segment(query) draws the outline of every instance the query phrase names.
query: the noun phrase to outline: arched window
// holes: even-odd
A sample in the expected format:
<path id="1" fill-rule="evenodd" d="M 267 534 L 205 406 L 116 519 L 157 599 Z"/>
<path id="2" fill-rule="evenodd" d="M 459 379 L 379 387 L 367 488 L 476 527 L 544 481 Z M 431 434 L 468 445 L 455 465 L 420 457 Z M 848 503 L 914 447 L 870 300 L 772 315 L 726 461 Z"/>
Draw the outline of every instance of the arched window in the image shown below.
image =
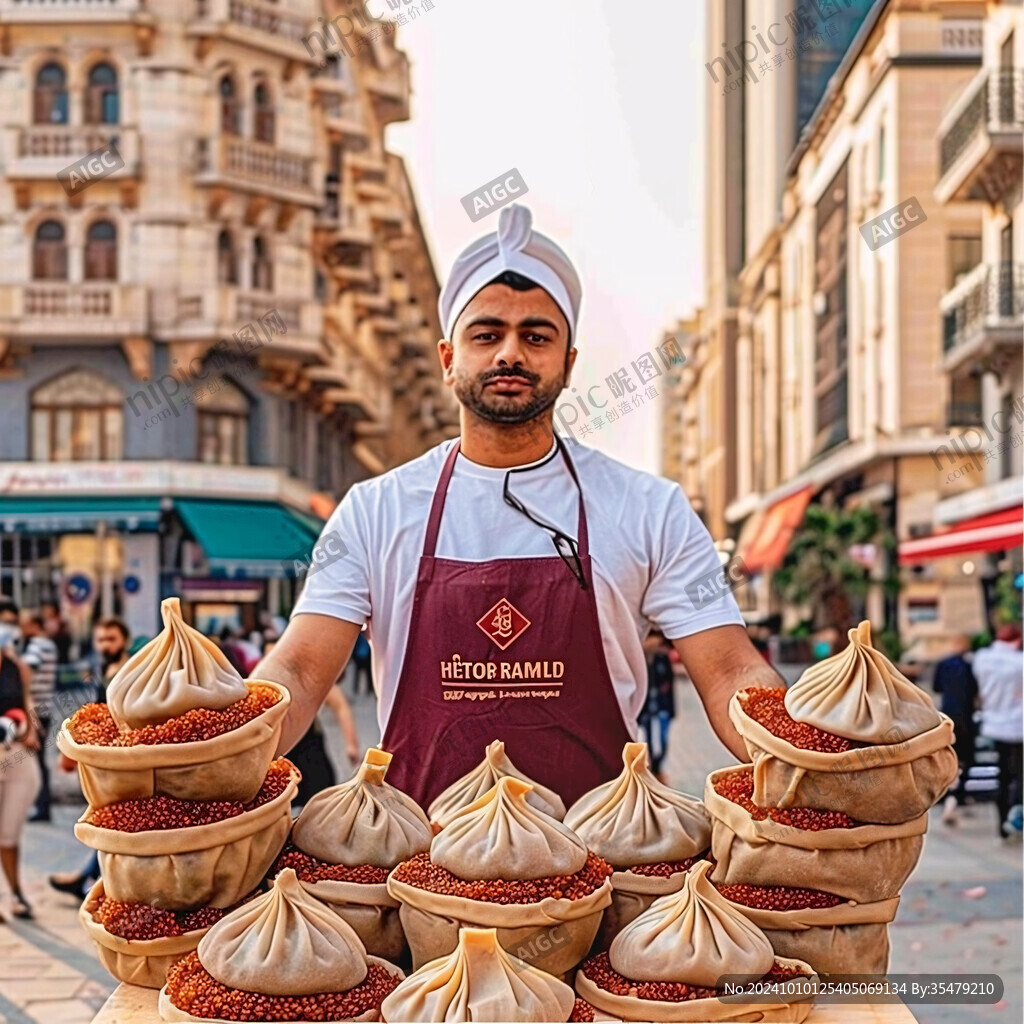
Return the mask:
<path id="1" fill-rule="evenodd" d="M 119 96 L 117 72 L 109 63 L 101 63 L 94 66 L 89 72 L 85 108 L 85 124 L 117 124 L 119 120 Z"/>
<path id="2" fill-rule="evenodd" d="M 33 278 L 39 280 L 67 280 L 67 251 L 64 226 L 57 220 L 48 220 L 41 223 L 36 230 L 33 246 Z"/>
<path id="3" fill-rule="evenodd" d="M 89 280 L 118 280 L 117 257 L 117 241 L 116 228 L 113 223 L 104 220 L 95 222 L 89 227 L 86 237 L 84 268 L 84 279 Z"/>
<path id="4" fill-rule="evenodd" d="M 252 290 L 269 292 L 273 289 L 271 261 L 267 252 L 266 245 L 261 236 L 257 236 L 253 239 L 252 248 L 251 283 Z"/>
<path id="5" fill-rule="evenodd" d="M 36 76 L 33 107 L 33 121 L 38 124 L 68 124 L 68 97 L 65 71 L 58 63 L 50 62 L 41 67 Z"/>
<path id="6" fill-rule="evenodd" d="M 225 377 L 218 377 L 195 389 L 193 393 L 198 422 L 198 460 L 203 463 L 227 465 L 248 465 L 248 450 L 247 439 L 249 415 L 249 403 L 244 393 Z"/>
<path id="7" fill-rule="evenodd" d="M 237 285 L 238 281 L 236 256 L 231 233 L 224 228 L 218 235 L 217 250 L 217 267 L 218 283 L 222 284 Z"/>
<path id="8" fill-rule="evenodd" d="M 255 86 L 254 95 L 254 108 L 255 112 L 254 133 L 256 140 L 273 145 L 275 133 L 275 115 L 270 96 L 269 90 L 265 83 L 261 82 Z"/>
<path id="9" fill-rule="evenodd" d="M 119 388 L 102 375 L 87 369 L 73 369 L 39 386 L 32 395 L 31 447 L 33 459 L 37 461 L 71 461 L 120 460 L 123 456 L 123 414 L 125 397 Z"/>
<path id="10" fill-rule="evenodd" d="M 234 83 L 229 75 L 225 75 L 220 81 L 219 87 L 221 112 L 221 132 L 226 135 L 241 135 L 241 107 L 236 95 Z"/>

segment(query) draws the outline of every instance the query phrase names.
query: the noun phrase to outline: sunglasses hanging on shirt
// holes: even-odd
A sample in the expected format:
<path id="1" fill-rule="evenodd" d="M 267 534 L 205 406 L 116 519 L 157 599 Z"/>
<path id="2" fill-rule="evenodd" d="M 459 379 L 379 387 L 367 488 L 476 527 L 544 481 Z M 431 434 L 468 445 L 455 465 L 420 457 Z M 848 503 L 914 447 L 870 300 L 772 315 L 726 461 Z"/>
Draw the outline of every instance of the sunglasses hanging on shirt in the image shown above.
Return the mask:
<path id="1" fill-rule="evenodd" d="M 533 515 L 519 499 L 509 491 L 511 474 L 519 472 L 527 472 L 539 469 L 559 454 L 561 443 L 556 433 L 554 451 L 541 462 L 531 466 L 511 469 L 506 472 L 503 488 L 504 502 L 550 534 L 557 552 L 565 564 L 573 573 L 582 590 L 588 590 L 577 541 L 557 528 Z"/>

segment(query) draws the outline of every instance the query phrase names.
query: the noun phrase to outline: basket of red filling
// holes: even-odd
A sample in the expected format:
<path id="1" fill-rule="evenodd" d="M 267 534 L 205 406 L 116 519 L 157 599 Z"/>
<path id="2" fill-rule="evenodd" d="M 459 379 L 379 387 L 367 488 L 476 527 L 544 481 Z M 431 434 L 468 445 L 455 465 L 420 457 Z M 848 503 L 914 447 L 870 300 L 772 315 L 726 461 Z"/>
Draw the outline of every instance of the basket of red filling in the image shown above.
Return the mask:
<path id="1" fill-rule="evenodd" d="M 384 780 L 392 755 L 377 748 L 370 748 L 355 775 L 346 782 L 322 791 L 308 801 L 293 826 L 291 840 L 274 864 L 273 873 L 292 867 L 304 888 L 336 911 L 358 934 L 368 953 L 394 961 L 400 959 L 407 947 L 398 912 L 399 903 L 387 891 L 387 875 L 398 863 L 429 848 L 433 833 L 425 814 L 413 800 Z"/>
<path id="2" fill-rule="evenodd" d="M 219 799 L 251 800 L 260 789 L 279 740 L 283 718 L 290 700 L 287 689 L 273 682 L 243 681 L 216 645 L 182 620 L 179 598 L 168 598 L 160 605 L 165 629 L 122 667 L 107 688 L 107 704 L 87 704 L 64 722 L 56 741 L 61 751 L 78 763 L 83 792 L 93 808 L 128 799 L 159 795 L 196 800 Z"/>
<path id="3" fill-rule="evenodd" d="M 575 832 L 589 849 L 612 865 L 612 903 L 605 911 L 594 948 L 605 949 L 620 929 L 644 911 L 656 898 L 681 889 L 687 871 L 708 852 L 711 838 L 711 821 L 701 801 L 660 783 L 650 770 L 646 743 L 628 742 L 623 749 L 623 771 L 617 777 L 583 795 L 567 812 L 563 823 Z"/>
<path id="4" fill-rule="evenodd" d="M 754 767 L 754 801 L 760 805 L 780 807 L 809 806 L 824 810 L 840 810 L 865 823 L 892 824 L 908 821 L 926 812 L 954 781 L 957 771 L 952 721 L 935 709 L 928 695 L 900 673 L 884 655 L 871 646 L 870 625 L 865 621 L 849 632 L 850 643 L 843 651 L 809 668 L 791 688 L 741 689 L 729 703 L 730 718 L 743 738 Z"/>
<path id="5" fill-rule="evenodd" d="M 405 977 L 402 971 L 391 963 L 368 954 L 354 931 L 334 911 L 306 892 L 290 868 L 279 873 L 269 892 L 251 900 L 213 925 L 195 950 L 170 967 L 158 1001 L 162 1021 L 196 1024 L 230 1024 L 241 1021 L 288 1021 L 297 1024 L 331 1021 L 379 1021 L 381 1004 Z"/>
<path id="6" fill-rule="evenodd" d="M 290 805 L 301 776 L 289 761 L 282 759 L 272 762 L 259 793 L 248 803 L 230 800 L 192 801 L 159 796 L 123 801 L 86 811 L 75 827 L 75 834 L 82 842 L 98 851 L 106 895 L 115 901 L 151 904 L 166 910 L 183 910 L 207 905 L 221 909 L 235 904 L 259 884 L 285 842 L 291 824 Z"/>
<path id="7" fill-rule="evenodd" d="M 531 965 L 558 976 L 576 965 L 588 950 L 598 930 L 602 912 L 611 903 L 611 865 L 588 850 L 582 840 L 560 822 L 531 806 L 526 799 L 530 784 L 505 776 L 487 793 L 463 810 L 432 841 L 429 852 L 420 853 L 398 865 L 388 878 L 388 892 L 401 903 L 399 914 L 413 957 L 414 969 L 457 948 L 459 927 L 495 928 L 500 945 Z"/>
<path id="8" fill-rule="evenodd" d="M 715 889 L 706 878 L 711 863 L 704 861 L 690 869 L 680 890 L 657 899 L 615 937 L 608 951 L 586 960 L 575 976 L 576 993 L 592 1006 L 623 1021 L 694 1022 L 727 1021 L 801 1022 L 810 1012 L 811 992 L 767 997 L 742 990 L 750 984 L 806 978 L 809 984 L 815 980 L 814 970 L 804 961 L 776 956 L 766 936 Z M 729 983 L 742 991 L 730 995 Z"/>
<path id="9" fill-rule="evenodd" d="M 712 818 L 712 851 L 717 881 L 728 884 L 811 886 L 863 904 L 895 897 L 920 858 L 928 815 L 895 825 L 864 824 L 842 812 L 800 807 L 782 809 L 759 806 L 753 802 L 753 767 L 746 765 L 711 772 L 706 782 L 705 803 Z"/>
<path id="10" fill-rule="evenodd" d="M 143 987 L 160 989 L 165 983 L 167 969 L 175 962 L 196 948 L 208 929 L 230 911 L 207 906 L 185 911 L 162 910 L 145 903 L 114 901 L 105 896 L 103 883 L 100 879 L 88 893 L 79 913 L 80 922 L 95 945 L 100 962 L 119 981 Z"/>

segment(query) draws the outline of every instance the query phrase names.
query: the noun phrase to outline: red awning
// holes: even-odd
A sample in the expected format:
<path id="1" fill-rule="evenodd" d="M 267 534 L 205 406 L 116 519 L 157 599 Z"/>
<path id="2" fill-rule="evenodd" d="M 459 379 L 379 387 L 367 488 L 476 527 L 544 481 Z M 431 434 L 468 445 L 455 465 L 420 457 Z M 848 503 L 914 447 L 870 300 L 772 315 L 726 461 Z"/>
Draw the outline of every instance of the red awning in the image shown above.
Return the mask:
<path id="1" fill-rule="evenodd" d="M 951 556 L 1009 549 L 1019 546 L 1024 542 L 1023 507 L 1017 507 L 963 521 L 943 532 L 924 538 L 902 541 L 899 546 L 898 557 L 900 565 L 913 564 Z"/>
<path id="2" fill-rule="evenodd" d="M 813 487 L 808 486 L 778 500 L 761 513 L 751 532 L 752 541 L 745 545 L 741 543 L 738 554 L 750 574 L 775 569 L 782 564 L 794 533 L 801 523 L 813 493 Z"/>

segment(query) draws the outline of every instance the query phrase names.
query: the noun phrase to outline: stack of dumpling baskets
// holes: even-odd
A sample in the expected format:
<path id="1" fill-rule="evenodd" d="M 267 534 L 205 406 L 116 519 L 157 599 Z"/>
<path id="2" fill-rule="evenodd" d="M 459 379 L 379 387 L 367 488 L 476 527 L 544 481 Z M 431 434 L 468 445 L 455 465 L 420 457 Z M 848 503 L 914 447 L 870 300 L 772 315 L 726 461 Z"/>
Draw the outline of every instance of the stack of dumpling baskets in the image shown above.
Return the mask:
<path id="1" fill-rule="evenodd" d="M 708 776 L 704 801 L 712 819 L 713 882 L 767 935 L 778 955 L 803 959 L 822 974 L 885 974 L 889 963 L 888 923 L 895 917 L 900 890 L 921 857 L 928 808 L 944 794 L 958 772 L 951 721 L 936 711 L 930 699 L 870 645 L 869 623 L 849 631 L 850 644 L 842 652 L 808 669 L 790 689 L 753 689 L 737 692 L 730 704 L 730 717 L 743 739 L 752 763 L 719 770 Z"/>

